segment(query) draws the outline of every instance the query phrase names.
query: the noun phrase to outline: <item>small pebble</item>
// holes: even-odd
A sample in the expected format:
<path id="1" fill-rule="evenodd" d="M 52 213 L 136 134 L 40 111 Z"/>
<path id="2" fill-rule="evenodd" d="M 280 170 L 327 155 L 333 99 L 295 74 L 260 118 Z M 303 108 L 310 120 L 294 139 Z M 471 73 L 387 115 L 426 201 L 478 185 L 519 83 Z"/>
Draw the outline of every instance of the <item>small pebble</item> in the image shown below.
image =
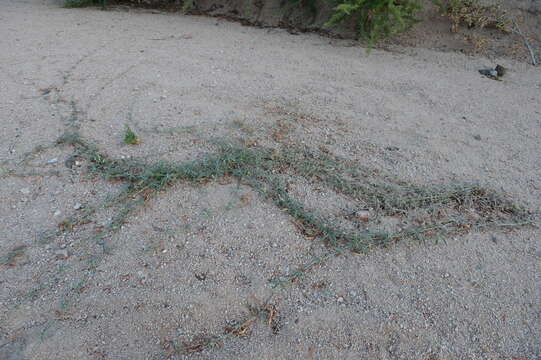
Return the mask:
<path id="1" fill-rule="evenodd" d="M 28 188 L 24 188 L 20 190 L 21 193 L 25 195 L 31 194 L 30 193 L 30 189 Z"/>
<path id="2" fill-rule="evenodd" d="M 66 249 L 63 249 L 55 251 L 56 258 L 59 259 L 67 259 L 69 256 L 69 251 Z"/>
<path id="3" fill-rule="evenodd" d="M 370 212 L 367 210 L 360 210 L 355 213 L 355 216 L 361 220 L 366 221 L 370 218 Z"/>
<path id="4" fill-rule="evenodd" d="M 81 209 L 82 208 L 82 204 L 78 203 L 77 202 L 74 206 L 74 209 L 77 210 Z"/>
<path id="5" fill-rule="evenodd" d="M 474 139 L 480 141 L 481 140 L 481 136 L 477 134 L 473 136 Z"/>
<path id="6" fill-rule="evenodd" d="M 53 164 L 58 162 L 58 158 L 53 158 L 51 159 L 50 159 L 46 162 L 49 164 Z"/>
<path id="7" fill-rule="evenodd" d="M 344 302 L 344 298 L 342 297 L 338 297 L 337 301 L 340 303 Z"/>
<path id="8" fill-rule="evenodd" d="M 70 157 L 66 159 L 64 163 L 65 166 L 70 169 L 74 166 L 76 162 L 74 158 L 72 157 Z"/>
<path id="9" fill-rule="evenodd" d="M 57 217 L 61 215 L 61 211 L 60 210 L 56 210 L 53 215 L 55 217 Z"/>

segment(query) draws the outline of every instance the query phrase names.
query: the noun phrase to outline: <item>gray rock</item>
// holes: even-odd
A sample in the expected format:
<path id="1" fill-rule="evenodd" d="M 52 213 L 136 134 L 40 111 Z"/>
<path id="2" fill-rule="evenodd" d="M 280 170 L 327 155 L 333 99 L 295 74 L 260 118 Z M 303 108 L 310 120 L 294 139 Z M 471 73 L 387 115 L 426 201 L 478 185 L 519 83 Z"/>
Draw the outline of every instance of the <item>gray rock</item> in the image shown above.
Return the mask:
<path id="1" fill-rule="evenodd" d="M 365 221 L 369 220 L 370 216 L 370 211 L 366 210 L 360 210 L 356 212 L 355 215 L 357 218 L 363 221 Z"/>
<path id="2" fill-rule="evenodd" d="M 64 163 L 67 168 L 72 169 L 75 164 L 75 162 L 76 162 L 74 157 L 70 157 L 66 159 Z"/>
<path id="3" fill-rule="evenodd" d="M 57 259 L 67 259 L 70 255 L 69 250 L 67 249 L 62 249 L 55 251 L 55 255 Z"/>

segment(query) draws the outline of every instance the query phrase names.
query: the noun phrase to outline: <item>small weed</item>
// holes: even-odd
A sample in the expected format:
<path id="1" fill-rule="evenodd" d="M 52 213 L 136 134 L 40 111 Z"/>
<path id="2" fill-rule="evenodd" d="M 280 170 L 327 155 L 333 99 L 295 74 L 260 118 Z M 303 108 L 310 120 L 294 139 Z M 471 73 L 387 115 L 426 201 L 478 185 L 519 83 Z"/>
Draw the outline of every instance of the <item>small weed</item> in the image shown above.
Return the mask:
<path id="1" fill-rule="evenodd" d="M 62 220 L 58 225 L 58 232 L 69 232 L 73 231 L 76 226 L 78 226 L 90 223 L 93 215 L 96 213 L 96 209 L 90 206 L 86 206 L 81 209 L 80 214 L 76 215 L 77 216 L 68 217 Z"/>
<path id="2" fill-rule="evenodd" d="M 85 280 L 81 280 L 76 284 L 74 285 L 72 289 L 74 292 L 81 293 L 86 289 L 87 285 Z"/>
<path id="3" fill-rule="evenodd" d="M 135 145 L 139 144 L 140 140 L 139 138 L 131 128 L 127 125 L 125 125 L 125 129 L 123 141 L 127 144 L 130 145 Z"/>
<path id="4" fill-rule="evenodd" d="M 256 306 L 249 306 L 250 313 L 252 314 L 252 318 L 258 319 L 263 319 L 267 325 L 271 328 L 274 334 L 278 333 L 280 329 L 280 323 L 278 314 L 278 310 L 276 308 L 273 304 L 259 304 Z"/>
<path id="5" fill-rule="evenodd" d="M 242 321 L 234 321 L 225 326 L 223 334 L 218 336 L 198 335 L 189 341 L 183 342 L 181 347 L 176 345 L 176 342 L 170 341 L 163 341 L 165 351 L 171 356 L 176 353 L 187 354 L 203 351 L 203 350 L 220 344 L 225 340 L 232 337 L 243 337 L 248 336 L 253 325 L 259 320 L 263 320 L 267 326 L 269 326 L 274 334 L 278 333 L 280 329 L 280 324 L 278 316 L 278 312 L 275 306 L 271 304 L 260 304 L 256 305 L 247 305 L 250 315 Z"/>
<path id="6" fill-rule="evenodd" d="M 1 258 L 0 259 L 0 264 L 6 266 L 10 267 L 15 266 L 18 260 L 24 256 L 27 247 L 24 245 L 19 245 L 7 252 L 8 253 Z"/>
<path id="7" fill-rule="evenodd" d="M 182 9 L 187 12 L 195 10 L 197 6 L 196 5 L 196 1 L 198 0 L 185 0 L 183 4 Z"/>

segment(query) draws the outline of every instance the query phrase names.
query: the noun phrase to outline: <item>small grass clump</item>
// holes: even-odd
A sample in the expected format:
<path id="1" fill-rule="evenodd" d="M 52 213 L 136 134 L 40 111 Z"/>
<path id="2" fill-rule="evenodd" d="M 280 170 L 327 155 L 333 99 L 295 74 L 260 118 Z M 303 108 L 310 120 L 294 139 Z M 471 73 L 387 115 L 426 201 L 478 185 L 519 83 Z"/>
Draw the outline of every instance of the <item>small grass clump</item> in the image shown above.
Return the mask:
<path id="1" fill-rule="evenodd" d="M 140 139 L 139 138 L 131 128 L 127 125 L 125 125 L 125 129 L 124 136 L 123 140 L 125 144 L 132 145 L 136 145 L 140 143 Z"/>

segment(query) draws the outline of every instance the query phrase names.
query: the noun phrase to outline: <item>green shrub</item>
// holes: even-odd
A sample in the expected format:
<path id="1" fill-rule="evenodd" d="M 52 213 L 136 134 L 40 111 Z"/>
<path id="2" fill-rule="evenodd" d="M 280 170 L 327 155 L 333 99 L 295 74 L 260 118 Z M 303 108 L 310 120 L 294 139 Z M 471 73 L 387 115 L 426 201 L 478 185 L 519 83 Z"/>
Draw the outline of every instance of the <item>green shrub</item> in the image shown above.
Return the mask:
<path id="1" fill-rule="evenodd" d="M 358 35 L 368 41 L 370 48 L 377 41 L 381 39 L 387 38 L 405 31 L 419 21 L 415 16 L 417 11 L 423 7 L 414 0 L 333 0 L 336 2 L 335 13 L 327 23 L 327 25 L 333 25 L 342 22 L 351 17 L 357 18 L 357 27 Z"/>

